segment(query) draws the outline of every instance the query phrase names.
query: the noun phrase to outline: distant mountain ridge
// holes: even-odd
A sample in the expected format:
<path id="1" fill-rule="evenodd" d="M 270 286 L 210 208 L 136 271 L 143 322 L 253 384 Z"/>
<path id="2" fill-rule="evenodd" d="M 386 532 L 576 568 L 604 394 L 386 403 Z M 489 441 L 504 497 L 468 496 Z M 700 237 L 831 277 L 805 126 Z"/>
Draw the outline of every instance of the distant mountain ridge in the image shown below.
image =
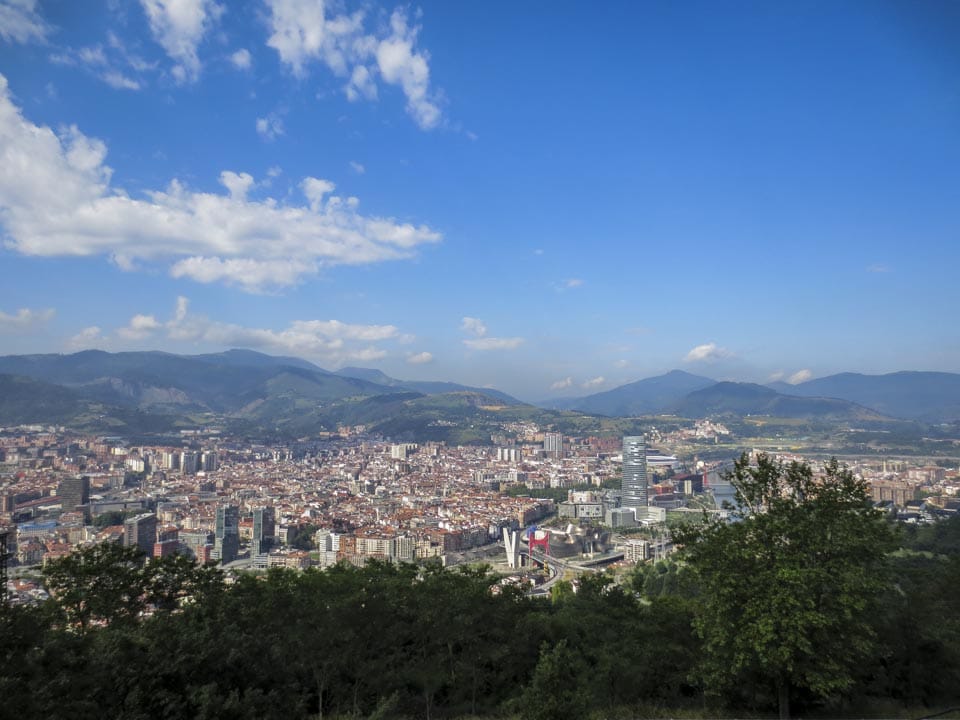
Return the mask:
<path id="1" fill-rule="evenodd" d="M 455 392 L 474 392 L 498 399 L 509 405 L 523 404 L 520 400 L 496 389 L 472 387 L 451 382 L 435 381 L 411 381 L 399 380 L 388 376 L 380 370 L 355 367 L 345 367 L 335 372 L 336 375 L 361 379 L 390 387 L 399 388 L 428 395 L 441 394 Z"/>
<path id="2" fill-rule="evenodd" d="M 408 382 L 396 380 L 378 371 L 354 368 L 332 373 L 299 358 L 277 357 L 242 349 L 190 357 L 155 351 L 112 353 L 94 350 L 65 355 L 0 356 L 0 426 L 26 423 L 63 424 L 78 427 L 153 432 L 195 426 L 198 421 L 210 422 L 213 417 L 246 427 L 299 435 L 335 428 L 340 424 L 388 425 L 399 434 L 407 425 L 442 436 L 438 428 L 451 427 L 452 418 L 478 417 L 500 408 L 533 409 L 505 393 L 444 382 Z"/>
<path id="3" fill-rule="evenodd" d="M 765 386 L 734 382 L 718 383 L 708 378 L 675 370 L 660 376 L 637 381 L 607 391 L 578 398 L 567 398 L 543 402 L 541 406 L 619 417 L 627 417 L 648 414 L 675 413 L 690 417 L 697 417 L 712 413 L 766 414 L 787 417 L 841 417 L 847 415 L 853 420 L 865 415 L 935 423 L 960 421 L 960 374 L 937 372 L 907 371 L 874 376 L 854 373 L 844 373 L 808 381 L 795 385 L 775 381 Z M 798 398 L 843 401 L 852 405 L 843 409 L 835 403 L 801 403 L 781 398 Z M 763 388 L 782 397 L 776 398 L 757 389 Z M 706 392 L 718 385 L 712 393 Z"/>
<path id="4" fill-rule="evenodd" d="M 29 377 L 70 388 L 83 397 L 112 405 L 150 410 L 201 410 L 225 413 L 235 412 L 255 398 L 270 394 L 269 382 L 280 375 L 299 378 L 308 383 L 308 396 L 330 400 L 358 394 L 373 395 L 388 392 L 389 388 L 357 379 L 337 376 L 302 360 L 271 356 L 249 351 L 231 351 L 214 355 L 183 356 L 154 351 L 113 353 L 93 350 L 67 355 L 0 356 L 0 373 Z"/>
<path id="5" fill-rule="evenodd" d="M 747 383 L 721 382 L 677 370 L 589 396 L 543 403 L 550 409 L 538 409 L 500 391 L 440 381 L 402 381 L 375 369 L 347 367 L 332 373 L 299 358 L 271 356 L 245 349 L 186 357 L 157 351 L 111 353 L 93 350 L 67 355 L 0 356 L 0 425 L 35 423 L 65 424 L 79 428 L 161 432 L 212 423 L 298 437 L 352 423 L 396 437 L 458 439 L 468 436 L 489 442 L 490 430 L 499 421 L 520 419 L 572 428 L 618 418 L 671 414 L 690 418 L 753 415 L 844 422 L 904 420 L 932 423 L 960 421 L 960 374 L 907 372 L 878 376 L 845 373 L 794 385 L 763 386 Z"/>
<path id="6" fill-rule="evenodd" d="M 546 404 L 546 406 L 602 415 L 627 417 L 656 413 L 678 402 L 691 392 L 716 384 L 715 380 L 678 370 L 674 370 L 662 375 L 641 380 L 618 387 L 612 390 L 597 393 L 580 398 L 567 399 Z"/>
<path id="7" fill-rule="evenodd" d="M 774 417 L 850 421 L 880 421 L 890 419 L 876 412 L 845 400 L 819 397 L 801 397 L 784 395 L 764 386 L 750 383 L 718 382 L 711 386 L 694 391 L 668 409 L 669 413 L 690 418 L 697 418 L 713 416 L 740 416 L 761 415 Z"/>
<path id="8" fill-rule="evenodd" d="M 927 422 L 960 422 L 960 374 L 940 372 L 918 371 L 901 371 L 882 375 L 870 375 L 855 373 L 842 373 L 810 380 L 790 387 L 790 394 L 806 397 L 817 396 L 844 399 L 870 408 L 885 415 L 911 420 Z"/>

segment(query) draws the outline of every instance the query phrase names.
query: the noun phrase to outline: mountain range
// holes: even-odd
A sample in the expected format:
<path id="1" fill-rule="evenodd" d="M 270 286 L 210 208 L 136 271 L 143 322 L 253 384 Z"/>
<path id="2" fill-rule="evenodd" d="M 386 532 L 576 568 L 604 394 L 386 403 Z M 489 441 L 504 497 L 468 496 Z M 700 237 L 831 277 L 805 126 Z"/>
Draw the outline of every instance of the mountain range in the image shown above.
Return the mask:
<path id="1" fill-rule="evenodd" d="M 487 441 L 497 422 L 520 419 L 574 428 L 584 415 L 622 418 L 666 414 L 690 418 L 756 415 L 836 422 L 880 421 L 902 419 L 931 423 L 960 421 L 960 374 L 908 372 L 877 376 L 844 373 L 795 385 L 722 382 L 678 370 L 584 397 L 555 400 L 536 408 L 500 391 L 448 382 L 398 380 L 374 369 L 350 367 L 331 372 L 299 358 L 271 356 L 243 349 L 189 357 L 156 351 L 112 353 L 94 350 L 67 355 L 0 356 L 0 426 L 28 423 L 57 423 L 88 429 L 139 432 L 164 432 L 218 422 L 249 431 L 301 436 L 346 425 L 365 425 L 384 436 Z"/>
<path id="2" fill-rule="evenodd" d="M 214 354 L 183 356 L 154 351 L 114 353 L 92 350 L 69 355 L 29 355 L 0 357 L 0 426 L 33 423 L 57 423 L 95 431 L 166 432 L 224 421 L 235 430 L 298 436 L 348 425 L 365 425 L 386 435 L 444 438 L 454 436 L 453 427 L 474 425 L 476 439 L 490 438 L 484 421 L 494 414 L 523 420 L 540 411 L 502 392 L 446 382 L 401 381 L 374 370 L 346 367 L 335 374 L 299 358 L 275 357 L 243 349 Z"/>
<path id="3" fill-rule="evenodd" d="M 782 417 L 842 417 L 875 419 L 881 417 L 936 423 L 960 421 L 960 374 L 937 372 L 899 372 L 881 375 L 843 373 L 807 381 L 795 385 L 779 382 L 763 386 L 749 383 L 721 382 L 675 369 L 663 375 L 642 380 L 589 396 L 545 402 L 544 406 L 612 416 L 622 416 L 669 413 L 687 417 L 728 414 L 764 414 Z"/>

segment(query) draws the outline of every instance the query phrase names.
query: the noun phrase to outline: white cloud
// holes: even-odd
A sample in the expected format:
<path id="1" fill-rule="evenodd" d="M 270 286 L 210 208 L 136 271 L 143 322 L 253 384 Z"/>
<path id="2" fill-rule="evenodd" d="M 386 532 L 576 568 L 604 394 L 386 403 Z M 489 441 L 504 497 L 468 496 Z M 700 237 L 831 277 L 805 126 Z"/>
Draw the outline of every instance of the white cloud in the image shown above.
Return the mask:
<path id="1" fill-rule="evenodd" d="M 14 314 L 10 314 L 0 311 L 0 332 L 9 333 L 17 333 L 30 331 L 47 322 L 55 315 L 54 309 L 35 310 L 27 308 L 20 308 Z"/>
<path id="2" fill-rule="evenodd" d="M 130 269 L 143 262 L 169 262 L 174 276 L 231 283 L 252 291 L 291 285 L 326 265 L 370 263 L 411 257 L 418 246 L 439 241 L 442 235 L 430 228 L 359 214 L 359 200 L 332 195 L 333 182 L 307 177 L 302 186 L 307 203 L 270 198 L 250 199 L 246 196 L 257 184 L 250 175 L 225 171 L 220 177 L 229 194 L 192 191 L 175 179 L 164 190 L 148 190 L 139 199 L 111 185 L 112 169 L 105 164 L 107 147 L 71 125 L 58 133 L 28 121 L 10 99 L 6 79 L 0 74 L 0 187 L 0 221 L 7 248 L 28 256 L 108 256 L 121 268 Z"/>
<path id="3" fill-rule="evenodd" d="M 225 171 L 220 174 L 220 182 L 229 191 L 231 199 L 245 201 L 248 193 L 255 185 L 253 177 L 247 173 L 236 173 L 229 171 Z"/>
<path id="4" fill-rule="evenodd" d="M 792 374 L 787 380 L 788 384 L 795 385 L 808 381 L 812 378 L 812 372 L 808 369 L 802 369 Z"/>
<path id="5" fill-rule="evenodd" d="M 323 206 L 325 196 L 329 195 L 335 189 L 335 185 L 329 181 L 312 177 L 308 177 L 302 181 L 301 186 L 304 196 L 308 199 L 311 209 L 316 212 Z"/>
<path id="6" fill-rule="evenodd" d="M 318 268 L 316 263 L 295 259 L 258 260 L 249 258 L 223 259 L 216 257 L 207 257 L 195 256 L 177 261 L 171 266 L 170 275 L 176 278 L 189 278 L 197 282 L 207 284 L 221 282 L 228 285 L 237 286 L 249 293 L 259 293 L 270 287 L 277 286 L 290 286 L 296 284 L 301 276 L 317 273 Z"/>
<path id="7" fill-rule="evenodd" d="M 463 317 L 461 323 L 461 330 L 475 337 L 471 339 L 462 340 L 464 345 L 473 350 L 485 351 L 490 350 L 507 350 L 517 348 L 524 342 L 524 338 L 519 337 L 507 338 L 487 337 L 488 329 L 485 323 L 481 319 L 470 317 Z"/>
<path id="8" fill-rule="evenodd" d="M 518 348 L 524 342 L 524 338 L 520 337 L 506 338 L 485 337 L 481 338 L 463 340 L 462 343 L 472 350 L 484 351 L 495 350 L 510 350 Z"/>
<path id="9" fill-rule="evenodd" d="M 349 100 L 377 100 L 377 76 L 388 84 L 400 87 L 407 100 L 407 112 L 422 129 L 431 129 L 439 124 L 442 116 L 438 103 L 429 86 L 429 53 L 416 47 L 419 28 L 408 24 L 406 11 L 397 8 L 391 15 L 388 31 L 378 35 L 365 32 L 363 11 L 327 15 L 327 4 L 321 0 L 265 0 L 270 9 L 270 35 L 267 42 L 297 77 L 305 77 L 309 63 L 321 62 L 335 75 L 346 80 L 344 90 Z"/>
<path id="10" fill-rule="evenodd" d="M 275 114 L 272 113 L 263 118 L 257 118 L 255 126 L 257 131 L 265 140 L 270 141 L 274 140 L 275 138 L 284 134 L 285 130 L 283 122 L 281 118 Z"/>
<path id="11" fill-rule="evenodd" d="M 81 330 L 80 332 L 70 338 L 67 342 L 68 349 L 75 350 L 87 349 L 102 346 L 106 339 L 102 334 L 101 328 L 97 326 L 91 326 Z"/>
<path id="12" fill-rule="evenodd" d="M 362 31 L 363 15 L 360 11 L 350 16 L 343 14 L 326 18 L 324 0 L 265 0 L 271 11 L 270 24 L 272 32 L 266 44 L 277 51 L 282 62 L 290 66 L 295 75 L 303 78 L 307 63 L 316 60 L 322 61 L 338 76 L 346 76 L 348 65 L 364 50 L 356 45 L 363 37 Z"/>
<path id="13" fill-rule="evenodd" d="M 683 360 L 688 363 L 699 362 L 711 363 L 716 361 L 733 357 L 733 353 L 711 342 L 699 345 L 690 350 Z"/>
<path id="14" fill-rule="evenodd" d="M 235 68 L 242 70 L 248 70 L 252 65 L 252 57 L 250 52 L 246 48 L 241 48 L 230 55 L 229 59 Z"/>
<path id="15" fill-rule="evenodd" d="M 388 83 L 401 86 L 407 100 L 407 111 L 422 129 L 429 129 L 437 126 L 441 118 L 440 109 L 429 95 L 429 54 L 415 49 L 416 41 L 419 28 L 408 26 L 405 12 L 398 9 L 393 12 L 390 23 L 392 34 L 378 45 L 376 52 L 377 65 L 384 80 Z"/>
<path id="16" fill-rule="evenodd" d="M 365 166 L 358 162 L 354 161 L 350 161 L 349 164 L 352 170 L 356 173 L 361 175 L 365 173 Z"/>
<path id="17" fill-rule="evenodd" d="M 417 365 L 431 363 L 435 357 L 430 352 L 424 351 L 419 353 L 414 354 L 407 356 L 407 363 Z"/>
<path id="18" fill-rule="evenodd" d="M 178 296 L 175 308 L 175 314 L 172 323 L 177 324 L 182 323 L 185 319 L 187 315 L 189 307 L 189 299 L 183 296 Z"/>
<path id="19" fill-rule="evenodd" d="M 488 330 L 484 322 L 477 318 L 467 317 L 463 317 L 461 323 L 461 330 L 481 338 L 487 334 Z"/>
<path id="20" fill-rule="evenodd" d="M 348 100 L 353 102 L 364 98 L 368 100 L 376 100 L 378 96 L 378 92 L 374 74 L 365 65 L 357 65 L 352 71 L 349 82 L 345 90 Z"/>
<path id="21" fill-rule="evenodd" d="M 770 374 L 768 378 L 768 382 L 777 382 L 783 380 L 785 373 L 781 369 Z"/>
<path id="22" fill-rule="evenodd" d="M 117 334 L 126 339 L 142 339 L 149 336 L 162 327 L 161 323 L 152 315 L 136 314 L 131 319 L 126 327 L 117 330 Z"/>
<path id="23" fill-rule="evenodd" d="M 161 326 L 169 341 L 227 348 L 241 347 L 294 355 L 333 365 L 349 362 L 378 360 L 386 356 L 387 351 L 375 343 L 388 341 L 395 342 L 401 337 L 400 329 L 392 325 L 367 325 L 346 323 L 336 320 L 296 320 L 281 330 L 254 328 L 213 320 L 205 316 L 190 313 L 188 299 L 181 296 L 177 300 L 174 317 Z"/>
<path id="24" fill-rule="evenodd" d="M 568 376 L 551 384 L 550 387 L 551 390 L 559 390 L 566 389 L 572 387 L 573 383 L 573 378 Z"/>
<path id="25" fill-rule="evenodd" d="M 137 73 L 156 70 L 159 66 L 159 62 L 155 61 L 151 62 L 146 61 L 140 56 L 130 52 L 123 41 L 114 32 L 107 30 L 107 36 L 108 46 L 113 50 L 116 59 L 115 62 L 121 62 Z"/>
<path id="26" fill-rule="evenodd" d="M 102 74 L 101 77 L 107 84 L 116 89 L 140 90 L 141 86 L 139 82 L 124 75 L 120 72 L 111 70 Z"/>
<path id="27" fill-rule="evenodd" d="M 98 45 L 94 46 L 81 48 L 78 52 L 78 56 L 81 63 L 94 66 L 103 65 L 107 65 L 107 59 L 102 47 Z"/>
<path id="28" fill-rule="evenodd" d="M 629 361 L 625 359 L 620 359 L 614 362 L 614 367 L 621 369 L 625 368 L 629 366 Z"/>
<path id="29" fill-rule="evenodd" d="M 586 389 L 594 388 L 603 385 L 606 381 L 605 377 L 599 376 L 588 380 L 583 383 L 582 387 Z"/>
<path id="30" fill-rule="evenodd" d="M 564 281 L 563 287 L 567 289 L 572 289 L 577 288 L 583 286 L 584 282 L 582 279 L 576 278 L 571 278 Z"/>
<path id="31" fill-rule="evenodd" d="M 217 21 L 224 11 L 224 7 L 211 0 L 140 0 L 147 17 L 153 37 L 163 47 L 167 54 L 175 63 L 172 73 L 178 83 L 193 82 L 198 79 L 201 68 L 201 64 L 197 54 L 197 49 L 204 36 Z"/>
<path id="32" fill-rule="evenodd" d="M 24 44 L 33 41 L 43 42 L 50 30 L 48 26 L 36 11 L 37 0 L 7 0 L 4 2 L 0 1 L 0 38 L 7 42 Z"/>
<path id="33" fill-rule="evenodd" d="M 866 271 L 872 273 L 889 273 L 891 269 L 887 265 L 876 263 L 867 266 Z"/>
<path id="34" fill-rule="evenodd" d="M 79 66 L 100 79 L 115 89 L 138 90 L 142 89 L 142 83 L 119 68 L 124 64 L 139 73 L 152 67 L 128 54 L 120 41 L 111 34 L 108 50 L 101 45 L 83 47 L 78 50 L 66 48 L 49 56 L 49 60 L 56 64 L 74 67 Z"/>

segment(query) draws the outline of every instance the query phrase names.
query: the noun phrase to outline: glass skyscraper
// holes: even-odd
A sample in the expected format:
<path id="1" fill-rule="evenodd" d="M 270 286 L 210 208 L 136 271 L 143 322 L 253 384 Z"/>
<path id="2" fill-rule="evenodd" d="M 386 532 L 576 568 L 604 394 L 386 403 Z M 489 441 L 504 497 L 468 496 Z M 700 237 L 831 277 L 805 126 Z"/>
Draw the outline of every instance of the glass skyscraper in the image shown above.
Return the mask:
<path id="1" fill-rule="evenodd" d="M 275 532 L 275 516 L 273 507 L 262 507 L 253 510 L 253 536 L 251 544 L 251 555 L 256 556 L 269 552 Z"/>
<path id="2" fill-rule="evenodd" d="M 212 558 L 220 560 L 224 564 L 235 561 L 239 552 L 239 509 L 232 505 L 217 507 L 216 515 L 215 536 Z"/>
<path id="3" fill-rule="evenodd" d="M 646 458 L 646 445 L 644 436 L 624 436 L 623 441 L 623 465 L 621 485 L 622 507 L 633 508 L 641 508 L 648 506 L 648 488 Z"/>

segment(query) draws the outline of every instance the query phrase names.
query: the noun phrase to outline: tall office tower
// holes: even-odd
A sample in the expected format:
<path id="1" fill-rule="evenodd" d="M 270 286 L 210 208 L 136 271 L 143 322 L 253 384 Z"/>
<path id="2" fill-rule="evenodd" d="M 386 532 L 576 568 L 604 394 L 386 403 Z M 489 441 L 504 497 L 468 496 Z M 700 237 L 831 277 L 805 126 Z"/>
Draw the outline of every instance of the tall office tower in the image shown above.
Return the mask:
<path id="1" fill-rule="evenodd" d="M 623 465 L 621 485 L 622 501 L 622 506 L 637 509 L 646 507 L 648 503 L 648 489 L 645 436 L 623 436 Z"/>
<path id="2" fill-rule="evenodd" d="M 192 451 L 183 451 L 181 458 L 181 472 L 185 475 L 189 474 L 191 475 L 196 473 L 198 468 L 198 464 L 200 457 L 199 453 Z"/>
<path id="3" fill-rule="evenodd" d="M 562 457 L 563 453 L 563 437 L 562 433 L 548 432 L 544 434 L 544 449 L 547 454 L 557 458 Z"/>
<path id="4" fill-rule="evenodd" d="M 236 560 L 239 552 L 239 509 L 232 505 L 218 507 L 216 514 L 215 537 L 212 558 L 220 560 L 223 565 Z"/>
<path id="5" fill-rule="evenodd" d="M 62 498 L 62 513 L 73 512 L 79 509 L 83 511 L 85 520 L 89 519 L 89 493 L 90 483 L 88 475 L 80 477 L 63 479 L 58 486 L 57 496 Z"/>
<path id="6" fill-rule="evenodd" d="M 148 556 L 153 555 L 153 546 L 156 541 L 158 520 L 155 514 L 147 513 L 128 518 L 124 522 L 124 531 L 123 546 L 128 547 L 137 547 Z"/>
<path id="7" fill-rule="evenodd" d="M 275 515 L 273 507 L 264 507 L 254 509 L 253 514 L 253 537 L 251 547 L 251 555 L 254 556 L 268 553 L 273 543 L 273 539 L 275 534 Z"/>
<path id="8" fill-rule="evenodd" d="M 11 522 L 15 511 L 15 500 L 13 492 L 9 490 L 0 491 L 0 526 L 5 522 Z"/>
<path id="9" fill-rule="evenodd" d="M 203 451 L 200 460 L 200 469 L 206 472 L 215 472 L 218 468 L 218 456 L 216 451 Z"/>

